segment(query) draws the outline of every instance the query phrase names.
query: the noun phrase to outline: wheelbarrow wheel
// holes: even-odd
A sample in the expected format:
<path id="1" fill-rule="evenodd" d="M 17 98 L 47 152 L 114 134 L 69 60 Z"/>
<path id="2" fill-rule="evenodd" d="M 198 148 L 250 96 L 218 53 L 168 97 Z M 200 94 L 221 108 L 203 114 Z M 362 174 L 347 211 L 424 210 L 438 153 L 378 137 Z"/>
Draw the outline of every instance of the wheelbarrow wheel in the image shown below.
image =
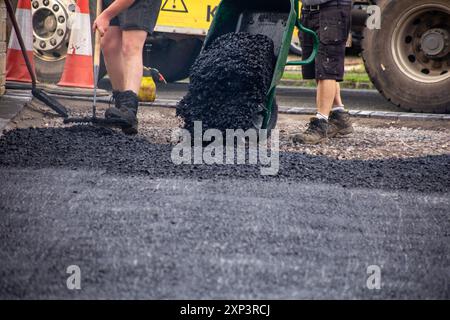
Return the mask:
<path id="1" fill-rule="evenodd" d="M 278 118 L 278 105 L 276 99 L 274 99 L 273 104 L 273 106 L 271 116 L 269 120 L 267 128 L 268 132 L 268 136 L 270 136 L 271 132 L 276 126 Z M 264 110 L 262 110 L 255 115 L 255 120 L 254 118 L 253 124 L 256 130 L 260 130 L 263 128 L 264 116 Z"/>
<path id="2" fill-rule="evenodd" d="M 275 129 L 278 119 L 278 105 L 276 99 L 274 99 L 273 103 L 273 107 L 270 120 L 269 121 L 268 125 L 269 135 L 271 130 Z"/>

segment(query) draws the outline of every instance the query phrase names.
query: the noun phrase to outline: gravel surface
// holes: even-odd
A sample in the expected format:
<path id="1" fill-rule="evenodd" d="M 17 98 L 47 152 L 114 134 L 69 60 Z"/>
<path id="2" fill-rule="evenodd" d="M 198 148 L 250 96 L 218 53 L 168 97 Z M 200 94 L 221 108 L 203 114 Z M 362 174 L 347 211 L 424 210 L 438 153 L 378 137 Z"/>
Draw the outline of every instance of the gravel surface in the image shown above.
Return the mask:
<path id="1" fill-rule="evenodd" d="M 228 129 L 242 129 L 246 130 L 254 127 L 254 115 L 263 111 L 264 103 L 272 78 L 274 64 L 273 41 L 264 35 L 253 35 L 246 33 L 229 33 L 218 38 L 208 47 L 203 51 L 192 67 L 188 94 L 180 101 L 177 107 L 177 113 L 184 121 L 184 127 L 192 132 L 195 121 L 202 121 L 204 129 L 216 129 L 224 131 Z"/>
<path id="2" fill-rule="evenodd" d="M 293 145 L 289 140 L 289 136 L 305 129 L 310 117 L 306 116 L 280 114 L 278 124 L 280 132 L 280 149 L 283 151 L 301 153 L 308 155 L 323 156 L 339 160 L 368 160 L 396 158 L 400 159 L 405 158 L 425 157 L 432 155 L 450 155 L 450 121 L 419 121 L 407 120 L 395 121 L 380 119 L 354 119 L 355 127 L 355 133 L 349 137 L 333 139 L 316 146 Z M 183 125 L 183 121 L 175 116 L 174 109 L 147 107 L 139 109 L 140 130 L 139 137 L 146 139 L 150 142 L 160 144 L 170 143 L 173 130 L 179 128 Z M 59 118 L 49 113 L 47 109 L 34 103 L 27 105 L 19 115 L 8 125 L 8 130 L 33 127 L 35 128 L 66 127 Z M 87 116 L 90 108 L 86 102 L 62 101 L 67 104 L 76 116 Z M 107 105 L 100 104 L 98 107 L 100 115 L 106 109 Z"/>
<path id="3" fill-rule="evenodd" d="M 391 122 L 384 120 L 378 121 L 354 120 L 355 133 L 347 137 L 331 139 L 320 145 L 300 145 L 292 144 L 288 137 L 294 133 L 305 130 L 307 123 L 305 118 L 300 121 L 284 121 L 279 125 L 281 140 L 281 150 L 292 152 L 299 152 L 312 155 L 323 155 L 337 160 L 355 159 L 362 160 L 375 159 L 398 158 L 416 157 L 420 156 L 450 154 L 450 131 L 445 125 L 440 127 L 438 124 L 432 129 L 423 128 L 424 124 L 416 121 L 413 125 L 407 122 Z"/>
<path id="4" fill-rule="evenodd" d="M 175 166 L 171 159 L 172 144 L 155 144 L 141 137 L 134 138 L 126 136 L 114 130 L 89 126 L 75 126 L 70 128 L 22 129 L 7 132 L 0 140 L 0 166 L 41 168 L 56 167 L 75 169 L 81 168 L 106 170 L 107 172 L 137 175 L 147 175 L 151 177 L 175 177 L 179 176 L 200 179 L 242 178 L 261 179 L 279 179 L 295 181 L 312 181 L 339 184 L 346 187 L 362 187 L 422 191 L 448 192 L 450 185 L 450 155 L 429 156 L 401 159 L 392 158 L 377 160 L 336 160 L 322 156 L 313 156 L 295 152 L 281 152 L 280 157 L 280 172 L 275 178 L 265 178 L 260 176 L 260 167 L 253 165 L 187 165 Z"/>

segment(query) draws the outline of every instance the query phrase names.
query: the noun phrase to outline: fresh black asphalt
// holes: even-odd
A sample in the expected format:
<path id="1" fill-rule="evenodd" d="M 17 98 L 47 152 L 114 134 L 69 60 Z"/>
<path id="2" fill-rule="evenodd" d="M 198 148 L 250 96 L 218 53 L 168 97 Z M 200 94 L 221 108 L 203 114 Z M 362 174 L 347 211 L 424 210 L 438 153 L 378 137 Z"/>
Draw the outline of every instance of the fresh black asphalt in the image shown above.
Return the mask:
<path id="1" fill-rule="evenodd" d="M 450 221 L 449 216 L 450 156 L 431 156 L 422 158 L 363 161 L 342 161 L 291 153 L 281 153 L 279 176 L 262 178 L 258 167 L 230 165 L 218 166 L 175 166 L 170 159 L 171 146 L 154 144 L 142 138 L 130 138 L 112 130 L 87 127 L 74 127 L 67 129 L 27 129 L 8 132 L 0 140 L 0 298 L 7 298 L 257 298 L 408 298 L 450 298 Z M 66 267 L 77 264 L 81 269 L 81 291 L 71 291 L 66 288 Z M 366 286 L 368 265 L 381 266 L 382 290 L 369 290 Z"/>
<path id="2" fill-rule="evenodd" d="M 218 38 L 203 51 L 195 62 L 191 69 L 189 89 L 188 94 L 177 104 L 177 113 L 184 121 L 184 127 L 193 133 L 194 121 L 201 121 L 204 129 L 217 129 L 224 132 L 228 129 L 240 129 L 247 130 L 254 127 L 254 118 L 256 114 L 263 112 L 263 107 L 266 100 L 266 94 L 271 83 L 274 67 L 274 44 L 271 39 L 263 35 L 253 35 L 246 33 L 229 33 Z"/>

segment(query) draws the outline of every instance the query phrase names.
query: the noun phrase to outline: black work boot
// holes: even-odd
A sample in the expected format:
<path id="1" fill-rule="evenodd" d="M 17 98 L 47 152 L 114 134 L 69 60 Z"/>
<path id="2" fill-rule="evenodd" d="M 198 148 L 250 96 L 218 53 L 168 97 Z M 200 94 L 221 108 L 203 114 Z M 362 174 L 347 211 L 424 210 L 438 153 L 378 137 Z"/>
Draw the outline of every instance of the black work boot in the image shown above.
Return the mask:
<path id="1" fill-rule="evenodd" d="M 319 119 L 313 116 L 310 120 L 308 127 L 305 132 L 298 134 L 292 135 L 292 139 L 294 143 L 307 144 L 317 144 L 327 140 L 328 122 L 324 119 Z"/>
<path id="2" fill-rule="evenodd" d="M 122 92 L 115 90 L 113 90 L 112 95 L 112 102 L 114 102 L 116 108 L 119 109 L 119 102 L 120 96 Z"/>
<path id="3" fill-rule="evenodd" d="M 110 118 L 113 114 L 117 113 L 120 107 L 119 106 L 119 102 L 120 96 L 122 92 L 114 90 L 113 89 L 112 96 L 109 102 L 109 107 L 105 112 L 105 116 L 106 118 Z M 113 102 L 115 106 L 111 107 L 111 105 Z"/>
<path id="4" fill-rule="evenodd" d="M 115 107 L 109 108 L 105 113 L 105 117 L 109 119 L 120 119 L 126 121 L 128 125 L 122 127 L 122 131 L 126 134 L 130 134 L 130 135 L 138 133 L 138 125 L 137 114 L 139 103 L 138 97 L 134 92 L 129 90 L 130 91 L 121 92 L 116 94 L 115 103 Z M 113 95 L 114 98 L 114 92 Z"/>
<path id="5" fill-rule="evenodd" d="M 354 131 L 351 119 L 350 118 L 350 114 L 346 111 L 332 111 L 329 118 L 329 122 L 328 135 L 331 139 L 337 136 L 345 136 L 353 133 Z"/>

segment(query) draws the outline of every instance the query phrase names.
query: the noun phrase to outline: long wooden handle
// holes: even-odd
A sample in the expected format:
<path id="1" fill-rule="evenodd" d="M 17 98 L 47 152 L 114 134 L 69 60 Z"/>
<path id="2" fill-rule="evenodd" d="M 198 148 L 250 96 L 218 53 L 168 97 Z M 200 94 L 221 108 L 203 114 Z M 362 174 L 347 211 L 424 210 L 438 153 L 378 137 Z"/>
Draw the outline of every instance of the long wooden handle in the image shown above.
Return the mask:
<path id="1" fill-rule="evenodd" d="M 100 33 L 97 28 L 95 31 L 94 56 L 94 66 L 99 66 L 100 64 L 100 60 L 101 46 L 100 47 L 101 38 Z M 102 12 L 102 0 L 97 0 L 97 4 L 96 17 L 98 17 Z"/>
<path id="2" fill-rule="evenodd" d="M 14 9 L 10 0 L 6 0 L 5 3 L 8 15 L 12 24 L 13 28 L 15 31 L 18 42 L 21 49 L 23 58 L 25 62 L 26 66 L 32 80 L 32 85 L 33 89 L 35 88 L 37 80 L 31 63 L 26 51 L 27 51 L 26 47 L 24 43 L 20 28 L 18 24 L 15 16 Z"/>

